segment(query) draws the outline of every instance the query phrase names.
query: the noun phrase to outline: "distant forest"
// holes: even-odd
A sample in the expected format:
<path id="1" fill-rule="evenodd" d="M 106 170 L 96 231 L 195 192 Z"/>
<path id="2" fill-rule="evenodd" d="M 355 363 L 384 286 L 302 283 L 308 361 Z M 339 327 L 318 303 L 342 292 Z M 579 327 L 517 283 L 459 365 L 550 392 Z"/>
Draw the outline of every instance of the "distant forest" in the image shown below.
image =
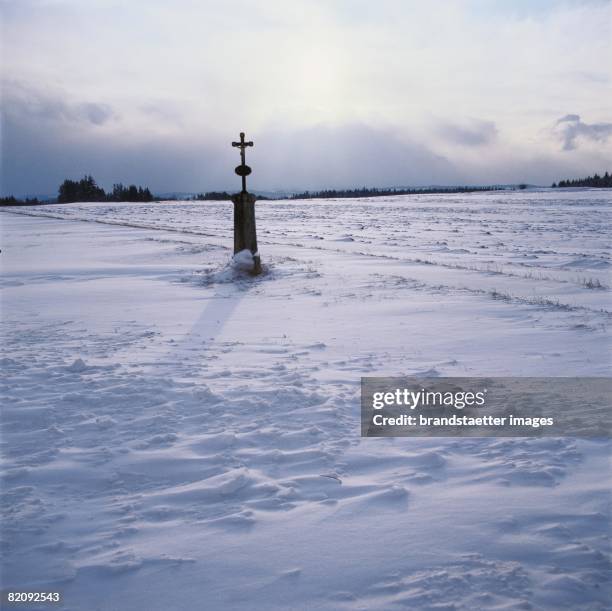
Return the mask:
<path id="1" fill-rule="evenodd" d="M 134 202 L 149 202 L 155 200 L 149 188 L 133 185 L 125 186 L 120 183 L 114 184 L 111 192 L 107 193 L 99 186 L 91 175 L 87 175 L 78 181 L 67 179 L 59 186 L 57 200 L 47 200 L 41 201 L 37 198 L 18 199 L 13 196 L 0 198 L 0 205 L 10 206 L 15 205 L 34 205 L 56 203 L 89 202 L 119 202 L 123 201 Z"/>
<path id="2" fill-rule="evenodd" d="M 559 183 L 553 183 L 551 188 L 580 187 L 611 188 L 612 188 L 612 176 L 606 171 L 604 175 L 600 176 L 597 174 L 582 179 L 564 180 L 559 181 Z"/>
<path id="3" fill-rule="evenodd" d="M 12 206 L 33 205 L 37 205 L 47 203 L 49 203 L 45 201 L 41 201 L 37 198 L 33 198 L 19 199 L 13 196 L 9 196 L 0 198 L 0 206 Z"/>
<path id="4" fill-rule="evenodd" d="M 21 200 L 11 197 L 0 198 L 0 205 L 18 205 L 54 203 L 87 202 L 123 201 L 134 202 L 142 201 L 146 202 L 158 199 L 153 196 L 148 188 L 137 187 L 133 184 L 125 188 L 121 183 L 113 185 L 113 191 L 107 194 L 89 174 L 79 181 L 66 180 L 60 185 L 57 200 L 51 201 L 40 201 L 36 199 Z M 352 189 L 330 189 L 318 191 L 309 191 L 293 194 L 288 197 L 271 198 L 261 195 L 257 196 L 257 200 L 280 199 L 289 199 L 293 200 L 304 199 L 373 197 L 410 194 L 463 193 L 497 190 L 504 190 L 508 187 L 496 186 L 458 186 L 454 187 L 404 188 L 372 188 L 364 187 Z M 232 195 L 225 191 L 211 191 L 193 195 L 191 201 L 222 201 L 231 200 Z M 522 184 L 517 187 L 524 190 L 528 185 Z M 163 198 L 171 200 L 176 198 Z"/>
<path id="5" fill-rule="evenodd" d="M 192 201 L 220 201 L 231 200 L 232 195 L 225 191 L 221 192 L 211 191 L 212 192 L 200 193 L 192 197 Z M 269 200 L 270 198 L 262 195 L 258 195 L 257 198 L 259 200 Z"/>
<path id="6" fill-rule="evenodd" d="M 36 198 L 19 199 L 12 196 L 0 197 L 0 205 L 5 206 L 52 204 L 54 203 L 89 202 L 149 202 L 157 200 L 148 188 L 134 185 L 125 186 L 119 183 L 113 185 L 112 191 L 107 193 L 99 186 L 91 175 L 87 175 L 78 181 L 67 179 L 59 186 L 57 199 L 51 200 L 40 200 Z M 352 189 L 330 189 L 315 191 L 305 191 L 276 199 L 289 199 L 354 198 L 402 195 L 458 193 L 465 193 L 509 189 L 505 186 L 456 186 L 452 187 L 402 188 L 374 188 L 364 187 Z M 595 174 L 586 178 L 562 180 L 552 184 L 552 188 L 583 187 L 612 188 L 612 177 L 607 170 L 603 176 Z M 194 195 L 191 199 L 195 201 L 220 201 L 231 200 L 232 195 L 225 191 L 211 191 Z M 522 189 L 528 188 L 526 184 L 521 184 L 516 187 Z M 257 200 L 265 200 L 270 198 L 260 195 Z"/>
<path id="7" fill-rule="evenodd" d="M 191 198 L 195 201 L 218 201 L 231 200 L 231 195 L 225 191 L 219 192 L 211 191 L 213 192 L 200 193 Z"/>
<path id="8" fill-rule="evenodd" d="M 111 192 L 107 193 L 99 186 L 91 175 L 87 175 L 78 181 L 67 179 L 59 186 L 57 199 L 53 200 L 40 200 L 36 198 L 19 199 L 12 196 L 0 198 L 0 205 L 10 206 L 15 205 L 36 205 L 58 203 L 87 202 L 148 202 L 160 199 L 154 197 L 148 187 L 142 187 L 134 185 L 125 186 L 120 183 L 114 184 Z M 199 193 L 191 198 L 195 201 L 216 201 L 231 200 L 232 195 L 226 192 L 210 191 L 212 192 Z M 259 200 L 270 199 L 264 196 L 258 196 Z M 170 200 L 177 198 L 166 198 Z"/>
<path id="9" fill-rule="evenodd" d="M 291 195 L 289 199 L 339 198 L 373 197 L 412 194 L 466 193 L 471 192 L 497 190 L 505 190 L 505 187 L 497 186 L 484 186 L 480 187 L 458 186 L 456 187 L 439 187 L 417 188 L 370 188 L 364 187 L 356 189 L 347 189 L 339 190 L 331 189 L 311 192 L 307 191 L 300 193 Z M 524 189 L 527 185 L 520 185 L 519 188 Z"/>
<path id="10" fill-rule="evenodd" d="M 136 185 L 131 185 L 127 187 L 120 183 L 113 185 L 112 192 L 106 194 L 104 190 L 98 186 L 92 175 L 87 175 L 79 181 L 75 181 L 67 179 L 60 185 L 57 199 L 57 203 L 86 202 L 122 201 L 139 202 L 149 202 L 153 200 L 153 196 L 148 188 L 137 187 Z"/>

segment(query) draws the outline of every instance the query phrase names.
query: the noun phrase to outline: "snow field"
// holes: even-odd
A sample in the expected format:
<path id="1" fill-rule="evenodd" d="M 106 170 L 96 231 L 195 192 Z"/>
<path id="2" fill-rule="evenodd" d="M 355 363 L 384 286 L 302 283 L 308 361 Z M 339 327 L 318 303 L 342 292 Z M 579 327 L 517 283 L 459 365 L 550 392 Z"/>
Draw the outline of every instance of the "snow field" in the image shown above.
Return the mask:
<path id="1" fill-rule="evenodd" d="M 3 587 L 61 590 L 64 609 L 607 609 L 610 601 L 610 442 L 566 438 L 520 439 L 363 439 L 359 437 L 359 380 L 362 375 L 610 375 L 610 246 L 607 234 L 612 206 L 610 191 L 543 192 L 404 197 L 349 201 L 257 202 L 257 218 L 264 275 L 254 279 L 231 262 L 231 206 L 226 203 L 81 204 L 2 210 L 3 318 L 2 450 Z"/>

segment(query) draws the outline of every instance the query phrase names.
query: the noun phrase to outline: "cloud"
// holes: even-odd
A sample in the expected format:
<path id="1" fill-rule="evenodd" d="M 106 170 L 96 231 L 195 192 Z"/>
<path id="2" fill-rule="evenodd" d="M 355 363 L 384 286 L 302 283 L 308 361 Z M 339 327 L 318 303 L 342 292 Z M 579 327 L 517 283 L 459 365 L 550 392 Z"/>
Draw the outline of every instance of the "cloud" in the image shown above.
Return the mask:
<path id="1" fill-rule="evenodd" d="M 452 182 L 461 179 L 461 173 L 447 158 L 435 152 L 424 143 L 419 142 L 406 131 L 374 126 L 358 122 L 339 124 L 324 123 L 305 128 L 286 127 L 262 131 L 257 143 L 265 150 L 260 172 L 263 183 L 285 188 L 338 188 L 359 185 L 377 186 L 426 185 Z"/>
<path id="2" fill-rule="evenodd" d="M 53 194 L 65 178 L 75 179 L 84 174 L 91 174 L 107 189 L 115 182 L 147 184 L 154 192 L 234 189 L 239 185 L 233 171 L 240 160 L 229 143 L 238 134 L 209 131 L 205 133 L 151 133 L 145 138 L 121 130 L 109 133 L 77 124 L 67 129 L 62 116 L 52 122 L 46 116 L 9 113 L 4 117 L 2 189 L 6 194 Z M 461 174 L 449 160 L 411 138 L 408 134 L 358 123 L 339 125 L 321 124 L 301 129 L 287 125 L 266 128 L 246 133 L 255 143 L 255 148 L 248 151 L 247 161 L 254 169 L 248 185 L 255 190 L 340 188 L 361 185 L 370 186 L 448 184 L 462 180 Z"/>
<path id="3" fill-rule="evenodd" d="M 580 121 L 580 116 L 576 114 L 568 114 L 563 117 L 557 120 L 556 125 L 558 125 L 565 122 L 576 122 Z"/>
<path id="4" fill-rule="evenodd" d="M 3 104 L 3 114 L 16 116 L 33 121 L 53 123 L 61 123 L 78 127 L 78 124 L 86 124 L 100 126 L 105 124 L 116 117 L 116 113 L 109 104 L 90 102 L 79 102 L 68 100 L 58 92 L 36 87 L 22 81 L 9 80 L 2 82 Z"/>
<path id="5" fill-rule="evenodd" d="M 75 115 L 86 120 L 95 125 L 103 125 L 113 117 L 114 113 L 110 106 L 103 104 L 89 103 L 78 104 L 75 108 Z"/>
<path id="6" fill-rule="evenodd" d="M 555 125 L 554 132 L 561 141 L 563 150 L 568 151 L 577 149 L 579 140 L 588 140 L 596 142 L 607 142 L 608 138 L 612 135 L 612 123 L 603 122 L 599 123 L 588 124 L 582 121 L 579 115 L 575 114 L 568 114 L 558 119 Z"/>
<path id="7" fill-rule="evenodd" d="M 54 194 L 65 177 L 75 179 L 91 173 L 106 190 L 115 182 L 147 184 L 154 192 L 224 190 L 238 188 L 233 170 L 239 159 L 230 144 L 240 130 L 235 126 L 195 126 L 187 121 L 182 125 L 183 112 L 177 105 L 157 101 L 131 114 L 120 115 L 102 103 L 80 101 L 53 91 L 22 83 L 9 87 L 3 108 L 2 169 L 2 192 L 7 195 Z M 606 169 L 605 150 L 601 147 L 587 147 L 578 155 L 569 156 L 546 148 L 534 149 L 529 141 L 518 147 L 498 140 L 496 122 L 472 119 L 468 121 L 449 120 L 422 126 L 421 130 L 392 123 L 385 126 L 363 122 L 321 122 L 304 127 L 279 119 L 257 129 L 247 129 L 247 137 L 255 141 L 255 148 L 248 151 L 248 162 L 254 169 L 248 185 L 255 190 L 293 190 L 373 186 L 518 183 L 549 184 L 566 176 Z M 554 128 L 571 142 L 582 137 L 603 139 L 601 124 L 585 125 L 578 115 L 562 116 Z"/>
<path id="8" fill-rule="evenodd" d="M 21 113 L 6 113 L 3 118 L 1 149 L 2 162 L 0 186 L 3 194 L 21 196 L 29 194 L 52 195 L 57 193 L 58 185 L 66 178 L 76 179 L 91 173 L 104 188 L 109 189 L 116 182 L 145 184 L 158 193 L 174 190 L 197 190 L 209 185 L 230 184 L 233 166 L 226 154 L 220 148 L 205 141 L 196 142 L 194 138 L 176 139 L 164 138 L 157 134 L 135 139 L 132 133 L 122 134 L 123 129 L 107 131 L 95 125 L 97 108 L 93 115 L 67 124 L 62 116 L 53 121 L 47 117 Z M 82 109 L 86 116 L 91 109 Z"/>
<path id="9" fill-rule="evenodd" d="M 446 140 L 452 143 L 470 147 L 481 146 L 493 142 L 497 137 L 498 131 L 494 122 L 473 119 L 462 124 L 452 123 L 441 123 L 437 128 L 437 133 Z"/>

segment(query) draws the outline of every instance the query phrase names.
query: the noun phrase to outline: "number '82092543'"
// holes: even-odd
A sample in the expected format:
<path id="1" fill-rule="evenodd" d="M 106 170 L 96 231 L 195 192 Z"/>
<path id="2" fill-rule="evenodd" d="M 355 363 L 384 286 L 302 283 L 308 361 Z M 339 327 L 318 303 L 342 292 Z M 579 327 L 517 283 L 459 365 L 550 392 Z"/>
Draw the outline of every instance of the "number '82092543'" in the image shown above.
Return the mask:
<path id="1" fill-rule="evenodd" d="M 49 602 L 49 603 L 60 602 L 61 597 L 59 592 L 6 592 L 6 602 L 15 604 L 22 603 L 29 603 L 36 602 L 40 603 Z"/>

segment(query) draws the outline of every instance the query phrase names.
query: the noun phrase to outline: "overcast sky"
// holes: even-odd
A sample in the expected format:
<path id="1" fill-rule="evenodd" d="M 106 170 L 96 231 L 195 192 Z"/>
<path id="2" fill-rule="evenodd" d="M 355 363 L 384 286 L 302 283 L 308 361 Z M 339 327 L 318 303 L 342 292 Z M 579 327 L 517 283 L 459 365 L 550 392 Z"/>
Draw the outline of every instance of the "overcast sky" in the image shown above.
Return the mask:
<path id="1" fill-rule="evenodd" d="M 145 184 L 156 192 L 234 189 L 240 184 L 233 172 L 239 155 L 229 144 L 243 129 L 256 145 L 246 153 L 253 172 L 250 187 L 258 189 L 522 182 L 548 184 L 557 179 L 612 170 L 612 3 L 605 0 L 455 0 L 431 2 L 417 0 L 2 0 L 2 193 L 9 194 L 55 193 L 62 179 L 90 173 L 107 189 L 115 182 Z"/>

